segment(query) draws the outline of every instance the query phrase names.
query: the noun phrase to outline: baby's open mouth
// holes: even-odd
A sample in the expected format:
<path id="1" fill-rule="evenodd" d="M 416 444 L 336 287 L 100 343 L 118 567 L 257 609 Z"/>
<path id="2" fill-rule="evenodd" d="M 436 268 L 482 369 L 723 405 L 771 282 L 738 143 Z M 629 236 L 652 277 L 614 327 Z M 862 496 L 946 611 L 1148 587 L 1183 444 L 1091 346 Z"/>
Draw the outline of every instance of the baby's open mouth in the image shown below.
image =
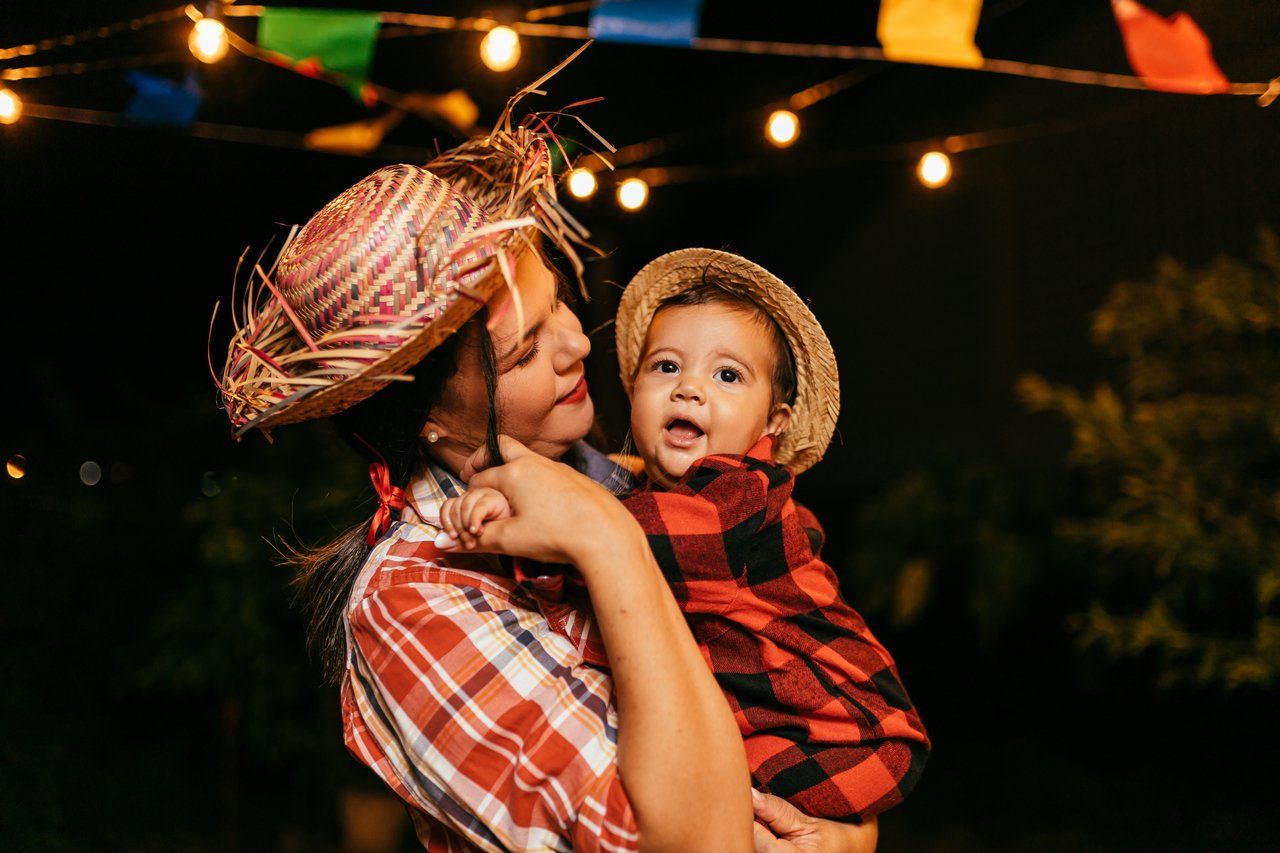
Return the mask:
<path id="1" fill-rule="evenodd" d="M 704 431 L 697 425 L 686 419 L 676 418 L 669 422 L 664 430 L 667 440 L 676 447 L 690 447 L 704 435 Z"/>

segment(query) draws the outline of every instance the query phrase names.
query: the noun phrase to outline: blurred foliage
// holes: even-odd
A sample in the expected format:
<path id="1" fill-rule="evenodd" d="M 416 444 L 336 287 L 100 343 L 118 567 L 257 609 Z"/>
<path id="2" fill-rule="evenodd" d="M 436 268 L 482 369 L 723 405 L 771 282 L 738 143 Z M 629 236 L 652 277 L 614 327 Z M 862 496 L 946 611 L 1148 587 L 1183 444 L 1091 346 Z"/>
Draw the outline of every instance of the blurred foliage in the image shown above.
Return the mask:
<path id="1" fill-rule="evenodd" d="M 1280 680 L 1280 329 L 1280 244 L 1272 232 L 1262 233 L 1256 264 L 1222 257 L 1202 269 L 1189 269 L 1170 259 L 1161 260 L 1151 281 L 1116 284 L 1093 319 L 1092 342 L 1119 363 L 1117 384 L 1102 383 L 1089 395 L 1029 373 L 1018 380 L 1017 391 L 1030 410 L 1055 412 L 1066 420 L 1073 436 L 1068 461 L 1083 472 L 1090 487 L 1090 512 L 1059 525 L 1064 537 L 1089 545 L 1093 555 L 1095 601 L 1072 619 L 1081 642 L 1116 659 L 1144 657 L 1154 661 L 1161 685 L 1194 683 L 1207 686 L 1276 685 Z"/>
<path id="2" fill-rule="evenodd" d="M 1054 582 L 1051 525 L 1055 496 L 1031 479 L 1019 479 L 994 463 L 978 460 L 941 458 L 915 470 L 893 483 L 879 498 L 863 506 L 854 518 L 854 548 L 847 561 L 848 589 L 855 591 L 858 609 L 899 630 L 959 621 L 984 646 L 1000 640 L 1038 611 L 1035 600 L 1044 597 L 1045 586 Z"/>
<path id="3" fill-rule="evenodd" d="M 195 564 L 179 568 L 185 581 L 156 614 L 148 629 L 148 645 L 154 656 L 136 673 L 140 688 L 214 698 L 237 719 L 223 722 L 237 729 L 252 760 L 271 767 L 295 766 L 305 773 L 341 754 L 336 695 L 322 686 L 319 667 L 307 658 L 304 617 L 291 606 L 290 567 L 281 565 L 275 536 L 300 541 L 296 529 L 315 539 L 337 534 L 358 501 L 365 496 L 359 459 L 328 432 L 312 429 L 281 437 L 272 448 L 252 447 L 242 467 L 222 473 L 206 472 L 201 483 L 201 495 L 181 509 L 181 522 L 194 537 Z"/>

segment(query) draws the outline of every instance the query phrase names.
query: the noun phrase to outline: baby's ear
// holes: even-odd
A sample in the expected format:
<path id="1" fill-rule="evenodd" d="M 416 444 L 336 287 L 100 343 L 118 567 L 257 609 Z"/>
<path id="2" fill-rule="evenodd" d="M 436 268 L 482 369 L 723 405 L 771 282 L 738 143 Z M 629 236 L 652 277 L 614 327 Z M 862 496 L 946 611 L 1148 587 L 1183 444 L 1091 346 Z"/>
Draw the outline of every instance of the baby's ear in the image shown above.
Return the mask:
<path id="1" fill-rule="evenodd" d="M 786 431 L 789 426 L 792 412 L 790 405 L 783 403 L 778 403 L 773 408 L 770 415 L 763 435 L 779 436 Z"/>

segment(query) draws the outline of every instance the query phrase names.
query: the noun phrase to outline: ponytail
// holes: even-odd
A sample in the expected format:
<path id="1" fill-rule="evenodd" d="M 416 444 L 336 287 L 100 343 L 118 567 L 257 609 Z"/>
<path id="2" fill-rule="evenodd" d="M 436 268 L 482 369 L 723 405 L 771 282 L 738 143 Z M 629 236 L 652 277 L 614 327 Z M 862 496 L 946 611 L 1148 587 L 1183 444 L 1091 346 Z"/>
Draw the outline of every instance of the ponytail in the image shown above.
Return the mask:
<path id="1" fill-rule="evenodd" d="M 458 371 L 462 340 L 476 336 L 481 347 L 480 360 L 488 402 L 486 445 L 491 458 L 502 462 L 498 447 L 499 421 L 496 403 L 497 371 L 495 350 L 485 325 L 487 310 L 483 309 L 408 372 L 415 378 L 412 382 L 395 382 L 332 419 L 341 434 L 354 449 L 372 462 L 384 463 L 391 487 L 405 488 L 426 466 L 428 459 L 421 435 L 428 418 L 439 402 L 446 383 Z M 283 541 L 280 546 L 284 564 L 294 569 L 295 602 L 306 615 L 308 644 L 320 663 L 327 683 L 338 684 L 345 669 L 347 652 L 343 617 L 352 587 L 372 548 L 368 540 L 372 520 L 365 520 L 330 541 L 315 548 L 301 548 Z"/>

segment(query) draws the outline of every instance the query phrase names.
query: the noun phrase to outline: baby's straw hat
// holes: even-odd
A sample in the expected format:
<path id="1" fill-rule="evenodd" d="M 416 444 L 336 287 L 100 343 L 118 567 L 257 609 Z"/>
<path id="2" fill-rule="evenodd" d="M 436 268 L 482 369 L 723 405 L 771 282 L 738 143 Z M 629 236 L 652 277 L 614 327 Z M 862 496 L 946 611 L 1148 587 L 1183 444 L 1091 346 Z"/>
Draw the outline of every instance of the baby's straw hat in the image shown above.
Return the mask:
<path id="1" fill-rule="evenodd" d="M 660 304 L 666 299 L 690 289 L 709 279 L 741 291 L 762 307 L 777 324 L 788 342 L 795 363 L 796 389 L 790 426 L 781 436 L 775 452 L 776 461 L 798 475 L 821 459 L 831 441 L 839 411 L 839 379 L 835 356 L 827 336 L 809 308 L 787 284 L 762 267 L 738 255 L 713 249 L 689 248 L 670 252 L 651 261 L 634 276 L 623 294 L 616 318 L 616 345 L 622 381 L 629 394 L 649 327 Z"/>
<path id="2" fill-rule="evenodd" d="M 341 194 L 290 235 L 270 269 L 255 263 L 238 312 L 233 298 L 234 335 L 218 386 L 236 435 L 335 414 L 363 400 L 391 382 L 411 379 L 404 375 L 429 352 L 456 331 L 505 284 L 521 326 L 524 314 L 514 282 L 515 255 L 534 248 L 539 233 L 572 263 L 581 285 L 582 265 L 576 247 L 591 249 L 588 232 L 558 204 L 546 136 L 522 125 L 512 128 L 509 117 L 514 104 L 579 54 L 580 50 L 511 99 L 494 132 L 445 152 L 424 167 L 401 165 L 383 167 Z"/>

